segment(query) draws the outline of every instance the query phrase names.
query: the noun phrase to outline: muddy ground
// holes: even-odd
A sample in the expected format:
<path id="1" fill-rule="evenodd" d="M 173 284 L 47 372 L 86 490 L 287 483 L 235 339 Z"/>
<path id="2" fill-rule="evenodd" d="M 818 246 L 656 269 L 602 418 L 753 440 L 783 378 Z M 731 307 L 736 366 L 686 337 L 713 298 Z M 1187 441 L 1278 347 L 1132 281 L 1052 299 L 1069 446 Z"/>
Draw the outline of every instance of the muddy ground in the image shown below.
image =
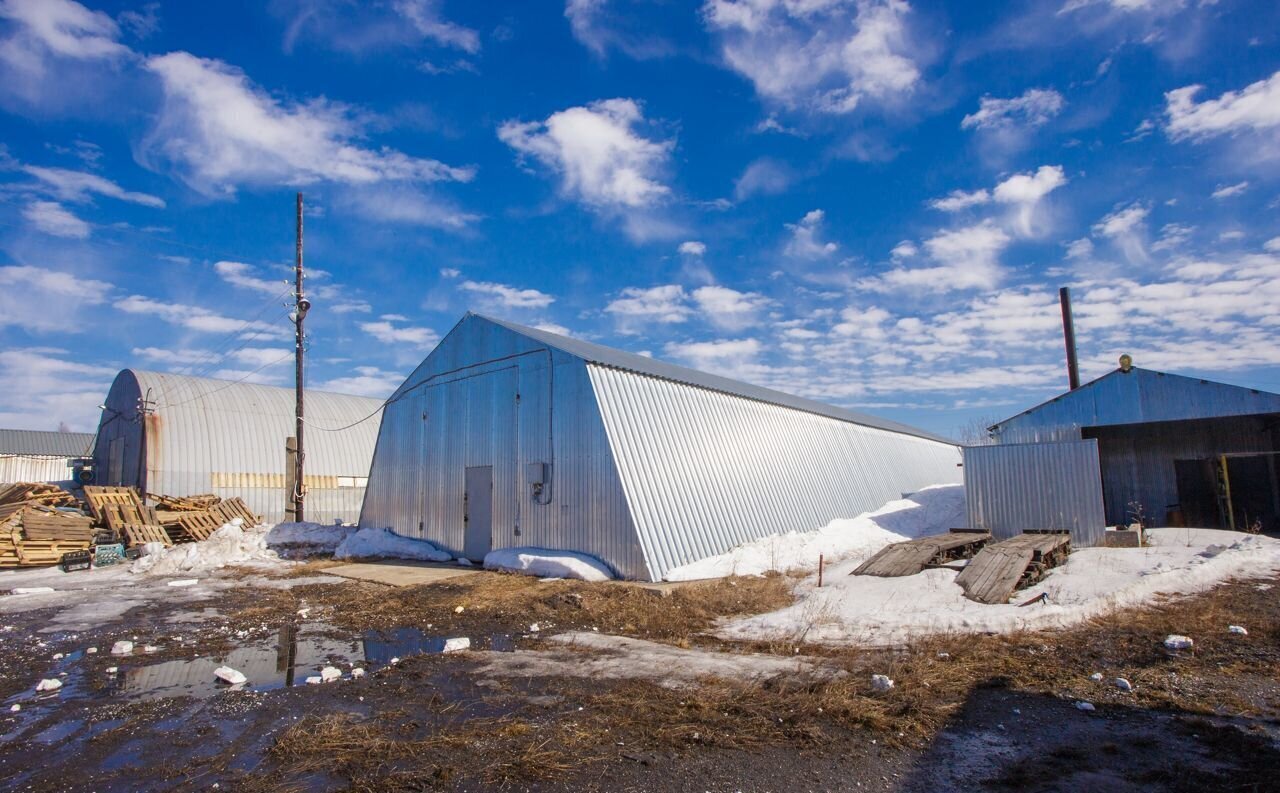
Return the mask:
<path id="1" fill-rule="evenodd" d="M 120 621 L 79 633 L 44 632 L 51 610 L 4 615 L 0 637 L 0 789 L 33 791 L 266 790 L 810 791 L 1067 790 L 1280 790 L 1280 581 L 1241 581 L 1186 600 L 1120 613 L 1071 630 L 1001 637 L 941 637 L 889 651 L 724 644 L 704 633 L 719 616 L 775 608 L 788 597 L 786 579 L 745 579 L 683 590 L 667 599 L 633 589 L 482 575 L 461 583 L 400 590 L 350 582 L 309 584 L 285 590 L 246 585 L 212 594 L 208 601 L 134 608 Z M 499 675 L 488 672 L 495 654 L 550 652 L 549 635 L 569 629 L 632 636 L 705 651 L 770 653 L 807 659 L 830 673 L 789 675 L 764 683 L 714 679 L 672 689 L 659 680 Z M 238 691 L 213 681 L 211 670 L 224 661 L 244 670 L 251 681 Z M 1160 641 L 1172 631 L 1196 637 L 1193 651 L 1168 652 Z M 472 650 L 442 655 L 444 637 L 470 637 Z M 337 683 L 306 685 L 327 664 L 344 673 Z M 879 672 L 898 681 L 888 693 L 872 690 L 869 675 Z M 64 682 L 58 693 L 37 696 L 32 689 L 42 677 Z M 111 656 L 114 641 L 135 640 L 133 654 Z M 1130 694 L 1111 683 L 1120 675 L 1134 683 Z M 1227 633 L 1227 624 L 1248 625 L 1247 637 Z"/>

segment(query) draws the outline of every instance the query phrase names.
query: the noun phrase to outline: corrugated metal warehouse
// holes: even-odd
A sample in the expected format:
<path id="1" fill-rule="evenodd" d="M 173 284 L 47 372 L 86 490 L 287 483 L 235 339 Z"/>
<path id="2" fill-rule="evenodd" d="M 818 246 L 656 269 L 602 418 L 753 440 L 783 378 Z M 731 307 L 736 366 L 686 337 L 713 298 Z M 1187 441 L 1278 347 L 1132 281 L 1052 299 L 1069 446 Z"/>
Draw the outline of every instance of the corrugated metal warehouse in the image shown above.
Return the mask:
<path id="1" fill-rule="evenodd" d="M 81 433 L 0 429 L 0 483 L 31 482 L 48 482 L 64 484 L 68 486 L 72 484 L 75 461 L 88 457 L 92 454 L 95 435 L 88 433 Z"/>
<path id="2" fill-rule="evenodd" d="M 294 435 L 294 389 L 126 369 L 117 374 L 105 402 L 93 457 L 97 484 L 135 486 L 145 492 L 178 496 L 212 493 L 224 498 L 240 496 L 250 508 L 270 522 L 283 520 L 286 495 L 286 439 Z M 325 523 L 333 521 L 355 522 L 360 512 L 378 430 L 381 400 L 309 390 L 306 395 L 307 435 L 305 445 L 306 520 Z"/>
<path id="3" fill-rule="evenodd" d="M 960 481 L 959 450 L 954 444 L 918 429 L 582 341 L 468 313 L 387 402 L 360 524 L 430 540 L 449 551 L 478 561 L 491 549 L 526 546 L 591 553 L 624 578 L 659 581 L 668 570 L 777 532 L 815 529 L 838 517 L 851 517 L 927 485 Z"/>
<path id="4" fill-rule="evenodd" d="M 1068 478 L 1086 476 L 1081 463 L 1071 460 L 1083 440 L 1096 445 L 1098 462 L 1092 483 L 1104 502 L 1106 525 L 1129 524 L 1141 513 L 1145 526 L 1183 525 L 1242 529 L 1258 523 L 1264 531 L 1280 531 L 1280 479 L 1276 478 L 1280 445 L 1280 395 L 1194 378 L 1132 367 L 1125 360 L 1119 369 L 989 428 L 997 446 L 966 450 L 965 473 L 969 489 L 970 523 L 981 528 L 986 519 L 976 497 L 984 488 L 1002 491 L 1004 500 L 1020 502 L 1022 523 L 1053 521 L 1038 505 L 1055 501 L 1045 488 L 1080 489 Z M 1042 454 L 1064 454 L 1056 461 L 1061 475 L 1050 483 L 1034 484 L 1016 473 L 1022 465 L 1016 459 L 1023 444 L 1040 444 Z M 1050 524 L 1017 528 L 1058 528 Z"/>

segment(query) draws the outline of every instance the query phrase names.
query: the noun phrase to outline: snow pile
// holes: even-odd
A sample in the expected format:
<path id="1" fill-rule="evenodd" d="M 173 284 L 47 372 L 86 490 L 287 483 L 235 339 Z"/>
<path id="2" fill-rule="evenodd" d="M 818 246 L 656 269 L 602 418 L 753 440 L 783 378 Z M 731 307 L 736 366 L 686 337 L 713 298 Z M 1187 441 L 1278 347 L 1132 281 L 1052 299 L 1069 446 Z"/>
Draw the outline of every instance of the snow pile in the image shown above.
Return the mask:
<path id="1" fill-rule="evenodd" d="M 266 534 L 266 545 L 279 553 L 293 556 L 300 556 L 333 553 L 335 549 L 358 530 L 353 526 L 329 525 L 307 522 L 290 522 L 277 524 L 269 529 Z"/>
<path id="2" fill-rule="evenodd" d="M 827 565 L 851 559 L 863 560 L 890 543 L 943 532 L 962 525 L 966 519 L 963 487 L 958 485 L 941 485 L 923 489 L 907 498 L 890 502 L 879 509 L 851 519 L 837 519 L 817 530 L 773 535 L 740 546 L 726 553 L 669 570 L 664 578 L 669 581 L 684 581 L 740 575 L 756 575 L 772 570 L 783 572 L 793 569 L 816 569 L 820 554 Z"/>
<path id="3" fill-rule="evenodd" d="M 334 556 L 339 559 L 372 558 L 394 558 L 427 561 L 444 562 L 452 560 L 452 555 L 439 549 L 428 541 L 410 538 L 395 534 L 389 529 L 377 529 L 367 528 L 360 530 L 343 540 L 335 549 Z"/>
<path id="4" fill-rule="evenodd" d="M 551 550 L 529 547 L 518 547 L 493 551 L 485 556 L 483 563 L 485 569 L 506 571 L 546 578 L 566 578 L 597 582 L 611 580 L 615 577 L 610 568 L 597 558 L 576 552 Z"/>
<path id="5" fill-rule="evenodd" d="M 953 570 L 930 569 L 913 576 L 894 578 L 848 575 L 860 560 L 852 559 L 831 567 L 820 590 L 813 575 L 797 586 L 798 601 L 787 609 L 728 622 L 717 631 L 720 636 L 733 639 L 802 641 L 830 644 L 900 645 L 922 635 L 938 633 L 999 633 L 1017 630 L 1066 627 L 1119 608 L 1149 604 L 1160 594 L 1183 595 L 1206 590 L 1228 579 L 1272 576 L 1280 567 L 1280 541 L 1256 535 L 1206 529 L 1165 528 L 1147 530 L 1147 548 L 1085 548 L 1076 551 L 1035 586 L 1015 594 L 1015 604 L 1044 594 L 1046 602 L 1031 606 L 979 604 L 964 597 Z"/>
<path id="6" fill-rule="evenodd" d="M 266 532 L 252 529 L 244 530 L 237 519 L 220 527 L 204 541 L 177 545 L 157 553 L 146 555 L 134 562 L 130 569 L 133 574 L 172 575 L 217 569 L 229 565 L 278 560 L 278 556 L 266 547 Z"/>

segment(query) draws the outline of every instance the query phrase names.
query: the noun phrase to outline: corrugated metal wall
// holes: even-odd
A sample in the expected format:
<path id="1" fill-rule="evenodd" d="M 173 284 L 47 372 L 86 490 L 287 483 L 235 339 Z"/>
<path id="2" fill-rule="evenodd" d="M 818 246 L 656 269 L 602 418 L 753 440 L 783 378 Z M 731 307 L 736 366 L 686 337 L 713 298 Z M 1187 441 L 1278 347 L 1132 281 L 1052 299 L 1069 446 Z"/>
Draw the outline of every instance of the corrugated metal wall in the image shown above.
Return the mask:
<path id="1" fill-rule="evenodd" d="M 853 517 L 927 485 L 959 482 L 959 453 L 955 446 L 859 425 L 790 408 L 592 364 L 589 371 L 639 536 L 654 577 L 659 579 L 670 569 L 727 551 L 737 545 L 780 532 L 813 530 L 839 517 Z"/>
<path id="2" fill-rule="evenodd" d="M 285 439 L 294 434 L 294 394 L 293 389 L 130 370 L 119 373 L 108 394 L 95 448 L 95 466 L 98 484 L 144 486 L 151 493 L 174 495 L 213 493 L 223 497 L 241 497 L 255 511 L 274 523 L 284 518 Z M 308 493 L 306 519 L 318 522 L 357 520 L 378 430 L 380 400 L 309 390 L 305 404 L 309 430 L 305 440 Z M 155 410 L 143 420 L 137 412 L 140 397 L 152 400 Z M 341 428 L 372 414 L 376 415 L 343 431 L 326 431 L 321 428 Z M 138 465 L 145 441 L 145 472 Z"/>
<path id="3" fill-rule="evenodd" d="M 583 361 L 476 318 L 467 318 L 463 332 L 451 332 L 397 392 L 385 409 L 360 526 L 390 528 L 402 535 L 426 538 L 457 555 L 464 551 L 463 501 L 465 469 L 470 466 L 494 466 L 493 548 L 528 546 L 589 552 L 628 578 L 649 578 L 631 521 Z M 549 490 L 535 503 L 526 464 L 541 462 L 551 466 Z"/>
<path id="4" fill-rule="evenodd" d="M 73 470 L 68 464 L 70 458 L 29 455 L 0 455 L 0 483 L 31 482 L 51 482 L 58 483 L 72 481 Z"/>
<path id="5" fill-rule="evenodd" d="M 1027 529 L 1065 529 L 1071 531 L 1073 547 L 1086 547 L 1101 543 L 1106 526 L 1098 448 L 1096 440 L 978 446 L 964 448 L 964 481 L 970 527 L 990 530 L 997 539 L 1007 539 Z"/>

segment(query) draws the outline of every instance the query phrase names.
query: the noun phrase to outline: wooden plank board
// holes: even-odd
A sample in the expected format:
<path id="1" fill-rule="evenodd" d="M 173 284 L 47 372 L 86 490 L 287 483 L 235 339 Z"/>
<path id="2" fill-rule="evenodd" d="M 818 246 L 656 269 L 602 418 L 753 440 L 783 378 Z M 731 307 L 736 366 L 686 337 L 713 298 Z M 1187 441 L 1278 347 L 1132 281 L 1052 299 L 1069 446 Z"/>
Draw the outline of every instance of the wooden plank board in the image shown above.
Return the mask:
<path id="1" fill-rule="evenodd" d="M 1035 533 L 1020 535 L 985 547 L 971 560 L 956 578 L 956 583 L 960 585 L 969 599 L 988 604 L 1006 604 L 1015 590 L 1039 578 L 1043 571 L 1059 563 L 1069 551 L 1070 538 L 1068 534 Z"/>
<path id="2" fill-rule="evenodd" d="M 990 534 L 986 532 L 964 530 L 891 544 L 882 549 L 853 571 L 852 575 L 872 575 L 884 577 L 895 577 L 915 575 L 930 565 L 957 558 L 963 558 L 984 545 L 990 538 Z"/>
<path id="3" fill-rule="evenodd" d="M 169 535 L 163 527 L 150 525 L 125 525 L 123 529 L 123 535 L 126 540 L 126 544 L 131 547 L 140 545 L 150 542 L 158 542 L 163 544 L 167 547 L 172 546 L 173 542 Z"/>

